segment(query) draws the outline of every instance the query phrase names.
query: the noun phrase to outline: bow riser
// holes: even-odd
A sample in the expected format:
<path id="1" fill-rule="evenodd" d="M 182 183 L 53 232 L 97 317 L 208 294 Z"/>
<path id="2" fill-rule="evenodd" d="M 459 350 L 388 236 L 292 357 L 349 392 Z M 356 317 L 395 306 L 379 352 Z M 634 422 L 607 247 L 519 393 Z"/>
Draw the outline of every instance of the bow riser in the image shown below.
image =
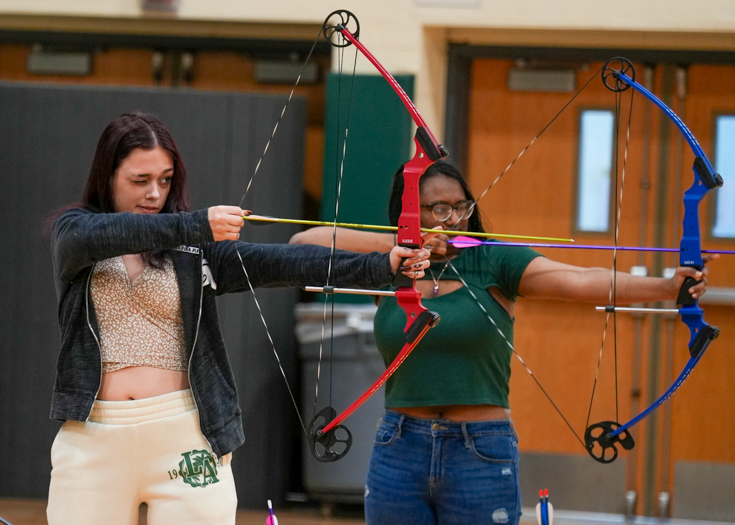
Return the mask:
<path id="1" fill-rule="evenodd" d="M 703 260 L 701 254 L 701 242 L 699 228 L 699 205 L 708 190 L 709 189 L 702 185 L 695 169 L 695 185 L 686 191 L 683 199 L 684 203 L 684 207 L 683 232 L 680 244 L 680 257 L 679 262 L 681 266 L 693 267 L 701 270 L 703 264 Z"/>
<path id="2" fill-rule="evenodd" d="M 439 320 L 438 314 L 431 312 L 422 305 L 421 300 L 421 293 L 411 287 L 400 287 L 395 291 L 395 295 L 398 305 L 405 311 L 407 318 L 407 323 L 404 329 L 405 338 L 407 343 L 413 342 L 420 333 L 423 337 L 424 329 L 424 325 L 435 326 Z"/>
<path id="3" fill-rule="evenodd" d="M 699 211 L 699 205 L 709 191 L 722 185 L 722 180 L 720 175 L 708 169 L 706 160 L 701 157 L 697 157 L 693 166 L 694 178 L 694 183 L 684 194 L 684 205 L 683 234 L 680 246 L 680 265 L 702 269 L 703 261 L 701 254 L 701 245 Z"/>
<path id="4" fill-rule="evenodd" d="M 397 240 L 397 245 L 417 249 L 422 246 L 420 212 L 421 214 L 419 180 L 426 170 L 434 161 L 429 158 L 417 138 L 415 138 L 416 152 L 414 157 L 404 168 L 404 190 L 402 196 L 402 204 L 401 213 L 398 221 Z"/>

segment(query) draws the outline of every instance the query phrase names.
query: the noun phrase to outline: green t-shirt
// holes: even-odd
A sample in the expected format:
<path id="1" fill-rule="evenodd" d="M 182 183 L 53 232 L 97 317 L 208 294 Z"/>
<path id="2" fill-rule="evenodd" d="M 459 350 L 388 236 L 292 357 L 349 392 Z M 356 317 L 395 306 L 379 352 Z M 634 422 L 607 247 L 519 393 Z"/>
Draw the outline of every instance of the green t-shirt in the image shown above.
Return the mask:
<path id="1" fill-rule="evenodd" d="M 429 331 L 387 382 L 385 402 L 387 407 L 406 407 L 489 404 L 508 407 L 511 349 L 466 288 L 463 286 L 453 292 L 430 299 L 421 299 L 425 307 L 440 314 L 441 322 Z M 490 287 L 498 287 L 509 301 L 517 299 L 520 280 L 528 264 L 541 254 L 527 248 L 484 245 L 462 250 L 443 273 L 441 280 L 459 280 L 453 266 L 485 308 L 509 342 L 513 343 L 513 320 L 505 309 L 486 291 Z M 404 345 L 405 312 L 398 306 L 395 297 L 383 297 L 375 317 L 374 330 L 376 345 L 388 367 Z M 446 261 L 432 262 L 431 271 L 438 278 Z M 428 270 L 425 278 L 431 280 Z"/>

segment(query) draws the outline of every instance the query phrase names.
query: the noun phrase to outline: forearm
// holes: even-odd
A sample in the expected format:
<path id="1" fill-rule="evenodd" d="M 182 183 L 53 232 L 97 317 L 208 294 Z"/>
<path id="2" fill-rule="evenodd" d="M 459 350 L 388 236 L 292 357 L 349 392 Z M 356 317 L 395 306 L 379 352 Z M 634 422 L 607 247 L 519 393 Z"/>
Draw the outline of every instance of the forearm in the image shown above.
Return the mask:
<path id="1" fill-rule="evenodd" d="M 338 249 L 362 253 L 367 253 L 375 251 L 382 252 L 389 252 L 395 244 L 393 234 L 361 231 L 345 228 L 337 228 L 336 233 L 335 248 Z M 332 227 L 325 226 L 312 228 L 296 234 L 289 241 L 290 244 L 310 244 L 328 247 L 332 247 L 332 242 L 334 229 Z"/>
<path id="2" fill-rule="evenodd" d="M 519 292 L 522 296 L 532 298 L 568 300 L 602 305 L 612 301 L 611 290 L 612 270 L 603 268 L 585 268 L 560 263 L 539 257 L 529 264 L 521 280 Z M 622 272 L 616 272 L 615 279 L 614 299 L 617 304 L 625 304 L 676 299 L 679 291 L 672 279 L 636 276 Z"/>
<path id="3" fill-rule="evenodd" d="M 665 278 L 636 276 L 623 272 L 615 272 L 615 287 L 611 295 L 611 282 L 613 275 L 610 269 L 598 268 L 585 268 L 582 274 L 579 285 L 572 287 L 575 296 L 571 300 L 602 305 L 614 301 L 618 304 L 645 303 L 666 300 L 676 300 L 679 290 L 674 287 L 671 279 Z"/>
<path id="4" fill-rule="evenodd" d="M 391 283 L 394 274 L 390 265 L 389 255 L 379 253 L 359 254 L 342 251 L 336 251 L 332 259 L 331 252 L 328 248 L 309 245 L 303 246 L 253 244 L 229 241 L 220 243 L 213 243 L 207 248 L 205 255 L 214 274 L 218 293 L 247 291 L 252 283 L 253 288 L 262 287 L 295 286 L 321 286 L 326 284 L 328 275 L 331 284 L 340 287 L 377 288 Z M 250 285 L 242 268 L 243 264 L 250 280 Z"/>

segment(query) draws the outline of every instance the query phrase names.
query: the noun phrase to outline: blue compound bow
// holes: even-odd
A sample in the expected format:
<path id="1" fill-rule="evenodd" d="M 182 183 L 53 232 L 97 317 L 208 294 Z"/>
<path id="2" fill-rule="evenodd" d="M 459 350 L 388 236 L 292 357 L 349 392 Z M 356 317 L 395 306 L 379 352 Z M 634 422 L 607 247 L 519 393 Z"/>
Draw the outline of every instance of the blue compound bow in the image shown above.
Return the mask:
<path id="1" fill-rule="evenodd" d="M 695 156 L 693 167 L 694 179 L 692 186 L 685 192 L 683 198 L 685 211 L 680 249 L 679 265 L 702 270 L 703 264 L 699 216 L 699 204 L 708 192 L 723 185 L 722 177 L 716 172 L 696 139 L 680 118 L 668 106 L 635 80 L 635 71 L 631 62 L 624 58 L 614 58 L 607 62 L 602 72 L 603 81 L 608 89 L 618 93 L 631 88 L 640 93 L 663 111 L 684 135 Z M 635 444 L 629 429 L 649 415 L 673 395 L 691 373 L 711 343 L 719 334 L 719 329 L 705 323 L 703 310 L 687 291 L 698 282 L 690 277 L 684 282 L 677 299 L 677 304 L 682 306 L 676 311 L 690 330 L 689 352 L 690 358 L 683 370 L 671 386 L 651 405 L 629 421 L 623 424 L 613 421 L 605 421 L 588 426 L 585 433 L 585 444 L 590 455 L 599 462 L 610 463 L 618 457 L 617 443 L 626 450 L 631 450 Z M 610 313 L 626 309 L 609 306 L 604 309 Z"/>

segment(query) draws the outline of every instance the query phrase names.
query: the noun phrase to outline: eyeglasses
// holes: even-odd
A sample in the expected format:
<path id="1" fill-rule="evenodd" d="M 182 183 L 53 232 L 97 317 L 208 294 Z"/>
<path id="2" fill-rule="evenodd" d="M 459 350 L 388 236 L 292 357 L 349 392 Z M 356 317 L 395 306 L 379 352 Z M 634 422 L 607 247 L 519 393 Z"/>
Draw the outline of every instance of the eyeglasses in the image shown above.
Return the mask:
<path id="1" fill-rule="evenodd" d="M 433 217 L 438 221 L 443 222 L 450 218 L 453 210 L 456 210 L 459 220 L 467 219 L 472 216 L 475 208 L 476 202 L 472 200 L 464 200 L 466 201 L 461 201 L 454 206 L 444 203 L 439 203 L 427 205 L 421 205 L 422 208 L 427 208 L 431 209 Z"/>

